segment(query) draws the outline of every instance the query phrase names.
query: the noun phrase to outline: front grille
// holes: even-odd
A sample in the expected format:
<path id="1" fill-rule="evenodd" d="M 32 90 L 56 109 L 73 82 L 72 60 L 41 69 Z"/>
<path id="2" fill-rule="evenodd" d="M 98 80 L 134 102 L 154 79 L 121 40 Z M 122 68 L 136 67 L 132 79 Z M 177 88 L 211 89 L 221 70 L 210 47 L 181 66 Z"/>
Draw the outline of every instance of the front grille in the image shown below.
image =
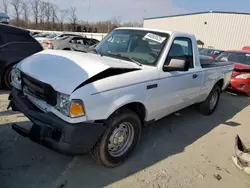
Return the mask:
<path id="1" fill-rule="evenodd" d="M 22 90 L 35 97 L 46 102 L 50 105 L 55 106 L 57 102 L 57 94 L 53 87 L 48 84 L 44 83 L 29 76 L 23 73 L 21 73 L 22 85 Z"/>

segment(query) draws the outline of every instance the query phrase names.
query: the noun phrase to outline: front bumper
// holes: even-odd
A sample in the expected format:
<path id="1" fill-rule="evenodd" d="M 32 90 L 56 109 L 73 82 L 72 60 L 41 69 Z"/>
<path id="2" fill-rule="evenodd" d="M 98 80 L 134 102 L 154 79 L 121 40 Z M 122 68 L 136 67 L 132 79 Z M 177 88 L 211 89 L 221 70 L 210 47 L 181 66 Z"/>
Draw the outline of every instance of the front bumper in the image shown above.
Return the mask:
<path id="1" fill-rule="evenodd" d="M 250 91 L 250 79 L 244 79 L 236 78 L 232 78 L 231 81 L 229 88 L 232 90 L 233 90 L 245 93 L 249 93 Z"/>
<path id="2" fill-rule="evenodd" d="M 28 117 L 33 124 L 31 129 L 28 130 L 16 124 L 11 125 L 14 130 L 23 136 L 29 137 L 33 141 L 49 148 L 55 150 L 60 153 L 68 155 L 80 155 L 89 152 L 107 128 L 103 124 L 99 123 L 89 123 L 85 122 L 83 123 L 71 124 L 63 120 L 56 116 L 52 113 L 45 113 L 40 110 L 27 99 L 19 90 L 13 89 L 9 97 L 10 102 L 9 106 L 12 107 L 12 110 L 21 112 L 27 117 Z"/>

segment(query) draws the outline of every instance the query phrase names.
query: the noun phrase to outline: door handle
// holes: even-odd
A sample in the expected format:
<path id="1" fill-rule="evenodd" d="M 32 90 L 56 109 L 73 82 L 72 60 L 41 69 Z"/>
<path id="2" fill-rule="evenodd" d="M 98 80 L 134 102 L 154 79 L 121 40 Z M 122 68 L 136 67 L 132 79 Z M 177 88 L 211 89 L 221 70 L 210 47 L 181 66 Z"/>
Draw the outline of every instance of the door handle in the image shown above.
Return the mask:
<path id="1" fill-rule="evenodd" d="M 198 77 L 198 75 L 197 74 L 193 74 L 192 78 L 193 76 L 193 80 L 194 79 Z"/>

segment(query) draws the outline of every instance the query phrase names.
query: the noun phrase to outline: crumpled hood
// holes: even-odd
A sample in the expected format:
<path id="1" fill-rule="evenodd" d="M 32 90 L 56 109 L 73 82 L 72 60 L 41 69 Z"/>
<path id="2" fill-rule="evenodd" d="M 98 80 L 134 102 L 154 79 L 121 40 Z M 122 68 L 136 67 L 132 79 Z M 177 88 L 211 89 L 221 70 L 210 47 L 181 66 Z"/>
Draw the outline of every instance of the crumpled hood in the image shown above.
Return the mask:
<path id="1" fill-rule="evenodd" d="M 131 69 L 142 68 L 129 62 L 107 57 L 102 57 L 98 55 L 94 54 L 77 52 L 72 51 L 52 50 L 45 50 L 29 57 L 20 62 L 17 66 L 21 71 L 30 76 L 45 83 L 49 84 L 57 91 L 67 94 L 71 94 L 75 88 L 85 81 L 97 74 L 110 68 L 133 68 Z"/>

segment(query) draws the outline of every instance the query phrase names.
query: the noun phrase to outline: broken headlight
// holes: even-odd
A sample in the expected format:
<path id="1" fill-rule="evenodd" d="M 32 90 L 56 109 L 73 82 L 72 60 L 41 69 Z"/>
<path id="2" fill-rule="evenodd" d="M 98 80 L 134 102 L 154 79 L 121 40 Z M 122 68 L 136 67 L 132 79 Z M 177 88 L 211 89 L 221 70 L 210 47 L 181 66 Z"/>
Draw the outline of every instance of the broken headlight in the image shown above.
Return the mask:
<path id="1" fill-rule="evenodd" d="M 21 73 L 19 69 L 14 66 L 11 72 L 11 85 L 15 88 L 21 90 Z"/>
<path id="2" fill-rule="evenodd" d="M 62 113 L 68 116 L 69 116 L 69 108 L 70 102 L 69 98 L 70 96 L 65 94 L 59 93 L 57 95 L 57 107 L 56 105 L 57 110 L 58 110 Z"/>

